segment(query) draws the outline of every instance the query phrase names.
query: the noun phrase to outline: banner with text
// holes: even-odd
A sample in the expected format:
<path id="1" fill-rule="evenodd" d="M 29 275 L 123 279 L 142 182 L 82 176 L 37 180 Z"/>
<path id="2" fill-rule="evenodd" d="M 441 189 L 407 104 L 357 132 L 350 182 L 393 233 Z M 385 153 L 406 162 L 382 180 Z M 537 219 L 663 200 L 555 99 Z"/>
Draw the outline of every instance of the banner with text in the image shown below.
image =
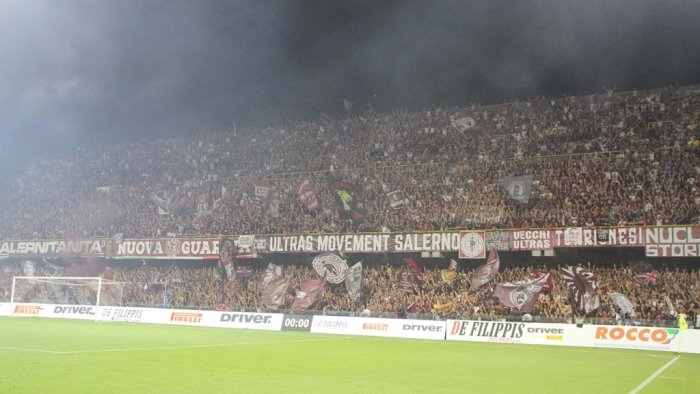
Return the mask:
<path id="1" fill-rule="evenodd" d="M 103 239 L 84 239 L 80 240 L 57 240 L 11 241 L 0 241 L 0 259 L 7 258 L 28 258 L 37 257 L 54 258 L 73 257 L 77 256 L 82 257 L 104 257 L 107 244 L 107 240 Z"/>
<path id="2" fill-rule="evenodd" d="M 407 338 L 442 340 L 445 336 L 445 321 L 420 320 L 402 319 L 394 319 L 335 316 L 323 316 L 315 315 L 312 320 L 311 333 L 339 334 Z"/>
<path id="3" fill-rule="evenodd" d="M 645 228 L 646 244 L 646 256 L 651 257 L 696 257 L 700 256 L 700 226 L 669 226 L 665 227 L 655 226 Z"/>
<path id="4" fill-rule="evenodd" d="M 549 250 L 559 248 L 645 247 L 647 257 L 696 257 L 700 255 L 700 225 L 682 226 L 642 226 L 597 228 L 574 227 L 555 229 L 503 230 L 497 231 L 441 231 L 435 232 L 295 235 L 235 235 L 225 237 L 235 243 L 236 258 L 255 257 L 261 254 L 281 253 L 380 253 L 457 252 L 460 259 L 482 259 L 486 257 L 486 250 L 515 251 Z M 190 237 L 139 239 L 117 239 L 43 240 L 24 241 L 18 240 L 0 241 L 0 259 L 88 257 L 123 259 L 164 259 L 215 260 L 219 258 L 219 237 Z"/>

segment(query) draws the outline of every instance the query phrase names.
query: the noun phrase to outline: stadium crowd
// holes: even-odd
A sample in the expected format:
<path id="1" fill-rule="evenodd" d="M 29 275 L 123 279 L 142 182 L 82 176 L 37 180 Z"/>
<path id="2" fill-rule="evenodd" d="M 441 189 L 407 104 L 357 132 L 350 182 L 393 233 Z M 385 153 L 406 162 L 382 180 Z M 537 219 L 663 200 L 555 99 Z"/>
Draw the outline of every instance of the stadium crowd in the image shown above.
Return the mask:
<path id="1" fill-rule="evenodd" d="M 323 115 L 317 121 L 302 121 L 261 129 L 238 129 L 103 148 L 84 148 L 67 157 L 39 160 L 11 186 L 0 190 L 0 239 L 71 238 L 97 236 L 141 237 L 204 234 L 380 231 L 384 228 L 415 230 L 447 228 L 517 228 L 646 223 L 679 224 L 700 222 L 699 153 L 700 87 L 674 87 L 649 91 L 617 93 L 580 97 L 544 98 L 496 105 L 433 109 L 411 113 L 359 113 L 335 120 Z M 342 219 L 335 208 L 334 195 L 327 185 L 332 178 L 352 183 L 367 212 L 362 220 Z M 499 187 L 499 181 L 523 175 L 533 175 L 529 203 L 517 202 Z M 314 209 L 299 199 L 296 189 L 308 178 L 320 206 Z M 386 194 L 395 191 L 406 198 L 397 202 Z"/>
<path id="2" fill-rule="evenodd" d="M 470 291 L 470 284 L 476 267 L 459 267 L 453 279 L 444 278 L 442 269 L 434 265 L 423 268 L 424 281 L 414 280 L 414 287 L 408 290 L 397 284 L 397 273 L 411 271 L 405 264 L 384 264 L 364 265 L 362 279 L 362 295 L 357 303 L 350 297 L 344 284 L 327 284 L 322 298 L 314 308 L 329 313 L 365 313 L 394 316 L 400 311 L 429 318 L 459 317 L 491 320 L 522 313 L 500 304 L 492 294 L 496 284 L 535 278 L 535 270 L 552 273 L 553 283 L 551 291 L 541 293 L 531 313 L 538 318 L 553 321 L 565 321 L 572 316 L 568 298 L 569 294 L 561 275 L 559 263 L 551 263 L 545 266 L 521 265 L 509 265 L 502 268 L 493 280 L 475 291 Z M 154 266 L 144 264 L 120 265 L 106 268 L 103 275 L 125 285 L 119 296 L 111 299 L 125 306 L 140 306 L 205 309 L 228 308 L 236 310 L 260 311 L 266 308 L 262 300 L 265 271 L 264 266 L 248 266 L 228 281 L 222 281 L 213 266 L 175 264 Z M 686 266 L 655 266 L 648 277 L 642 276 L 635 263 L 611 264 L 580 264 L 595 274 L 598 284 L 597 294 L 601 297 L 600 308 L 588 314 L 587 318 L 597 318 L 604 322 L 628 323 L 641 320 L 651 324 L 663 325 L 675 319 L 677 313 L 687 313 L 689 322 L 694 322 L 700 307 L 700 270 Z M 319 275 L 307 264 L 291 264 L 283 266 L 283 275 L 290 279 L 284 302 L 279 309 L 289 310 L 303 279 L 319 279 Z M 0 301 L 9 301 L 12 276 L 20 276 L 24 269 L 18 264 L 7 264 L 0 271 Z M 609 295 L 615 292 L 625 295 L 634 306 L 634 314 L 628 317 Z M 37 266 L 36 276 L 65 276 L 65 271 L 50 264 Z M 34 302 L 40 302 L 41 294 L 24 294 Z M 63 295 L 59 294 L 54 302 L 61 303 Z"/>

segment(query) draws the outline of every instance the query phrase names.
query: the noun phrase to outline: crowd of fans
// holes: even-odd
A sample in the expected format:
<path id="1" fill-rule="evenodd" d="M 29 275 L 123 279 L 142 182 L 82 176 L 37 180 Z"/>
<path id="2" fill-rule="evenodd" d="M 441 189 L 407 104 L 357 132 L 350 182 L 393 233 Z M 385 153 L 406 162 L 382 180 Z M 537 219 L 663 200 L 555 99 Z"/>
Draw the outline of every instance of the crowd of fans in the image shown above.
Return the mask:
<path id="1" fill-rule="evenodd" d="M 496 284 L 535 278 L 535 270 L 552 273 L 553 283 L 551 291 L 541 293 L 531 313 L 539 319 L 551 321 L 570 321 L 572 314 L 568 291 L 561 276 L 559 263 L 550 263 L 545 266 L 526 266 L 510 265 L 503 267 L 492 281 L 475 291 L 470 291 L 471 280 L 476 267 L 459 267 L 453 279 L 447 280 L 441 271 L 447 267 L 423 267 L 424 281 L 415 281 L 413 289 L 408 291 L 396 282 L 397 273 L 411 269 L 400 263 L 365 264 L 363 271 L 361 296 L 357 302 L 348 294 L 345 284 L 327 284 L 323 296 L 313 308 L 328 313 L 365 313 L 395 317 L 402 312 L 429 318 L 442 318 L 495 319 L 510 315 L 519 315 L 523 312 L 501 305 L 492 294 Z M 267 309 L 262 300 L 265 266 L 249 266 L 227 281 L 223 281 L 216 273 L 216 266 L 172 264 L 155 267 L 143 264 L 108 267 L 103 274 L 125 285 L 109 291 L 120 291 L 120 297 L 112 297 L 112 302 L 127 306 L 209 309 L 223 308 L 237 310 L 259 311 Z M 651 271 L 653 281 L 641 280 L 633 264 L 588 264 L 580 264 L 596 276 L 598 287 L 596 291 L 601 299 L 600 307 L 586 316 L 600 321 L 632 324 L 633 321 L 662 325 L 674 321 L 678 313 L 687 313 L 689 322 L 694 322 L 700 307 L 700 272 L 697 268 L 660 266 Z M 289 310 L 303 279 L 319 279 L 318 273 L 307 264 L 291 264 L 283 266 L 283 275 L 291 279 L 281 310 Z M 23 274 L 19 264 L 10 264 L 3 267 L 0 279 L 0 301 L 8 301 L 10 297 L 11 277 Z M 634 306 L 634 314 L 626 314 L 609 295 L 613 293 L 623 294 Z M 63 276 L 63 272 L 52 267 L 40 266 L 36 271 L 37 276 Z M 59 293 L 52 302 L 63 303 L 63 293 Z M 39 294 L 19 294 L 28 300 Z M 33 302 L 43 301 L 34 297 Z M 584 315 L 579 310 L 575 315 Z"/>
<path id="2" fill-rule="evenodd" d="M 67 157 L 38 160 L 12 184 L 0 190 L 0 239 L 80 238 L 85 237 L 140 237 L 221 234 L 260 234 L 410 230 L 601 226 L 637 223 L 656 224 L 700 224 L 700 87 L 672 87 L 650 91 L 617 93 L 580 97 L 544 98 L 496 105 L 430 109 L 422 112 L 358 113 L 336 120 L 327 117 L 261 129 L 238 129 L 110 147 L 84 148 Z M 535 266 L 504 266 L 495 279 L 477 291 L 468 291 L 474 267 L 459 267 L 453 280 L 445 281 L 440 268 L 423 267 L 424 281 L 407 291 L 396 284 L 396 274 L 409 269 L 401 264 L 365 264 L 360 302 L 355 302 L 342 285 L 328 285 L 318 307 L 328 313 L 413 313 L 439 317 L 490 318 L 515 313 L 493 299 L 495 283 L 533 278 Z M 212 266 L 180 264 L 153 266 L 112 266 L 101 273 L 125 285 L 119 297 L 123 305 L 198 308 L 262 309 L 263 267 L 256 266 L 223 283 Z M 661 322 L 684 310 L 694 322 L 700 300 L 700 272 L 696 269 L 655 267 L 655 283 L 637 280 L 630 264 L 590 266 L 597 277 L 602 304 L 590 317 L 610 320 L 639 319 Z M 537 268 L 553 273 L 554 289 L 540 295 L 531 314 L 550 320 L 572 315 L 558 265 Z M 18 263 L 0 265 L 0 301 L 9 301 L 13 276 L 63 276 L 68 273 L 59 266 L 39 263 L 30 275 Z M 354 199 L 364 202 L 362 218 L 347 219 L 339 214 L 330 184 L 334 179 L 354 184 Z M 282 309 L 290 308 L 301 280 L 319 277 L 312 268 L 299 264 L 284 264 L 284 273 L 291 281 Z M 498 185 L 502 180 L 532 174 L 532 188 L 527 203 L 515 200 Z M 635 307 L 635 316 L 625 316 L 609 296 L 614 292 L 624 294 Z M 297 190 L 304 180 L 311 183 L 318 209 L 300 199 Z M 58 297 L 56 288 L 23 295 L 32 298 Z"/>
<path id="3" fill-rule="evenodd" d="M 581 97 L 545 98 L 496 105 L 433 109 L 411 113 L 360 113 L 336 120 L 327 117 L 261 129 L 239 129 L 111 147 L 83 148 L 68 157 L 38 160 L 13 184 L 0 191 L 0 239 L 69 238 L 99 236 L 141 237 L 201 234 L 381 231 L 384 227 L 401 229 L 554 227 L 574 225 L 614 225 L 623 223 L 682 224 L 700 222 L 699 149 L 700 87 L 673 87 L 651 91 L 615 93 Z M 328 182 L 333 178 L 354 184 L 368 211 L 362 220 L 349 220 L 339 217 Z M 523 175 L 534 176 L 528 204 L 512 199 L 498 186 L 500 180 Z M 305 178 L 312 182 L 320 207 L 310 211 L 294 191 Z M 388 192 L 398 191 L 407 198 L 404 205 L 392 207 Z M 269 192 L 266 198 L 256 195 L 256 186 Z"/>

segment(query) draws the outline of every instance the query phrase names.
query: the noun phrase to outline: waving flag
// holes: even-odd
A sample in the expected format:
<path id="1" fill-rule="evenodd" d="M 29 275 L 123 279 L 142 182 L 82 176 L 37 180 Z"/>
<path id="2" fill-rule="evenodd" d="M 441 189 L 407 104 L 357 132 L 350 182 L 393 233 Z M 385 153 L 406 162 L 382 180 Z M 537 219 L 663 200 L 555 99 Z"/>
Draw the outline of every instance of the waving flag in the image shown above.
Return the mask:
<path id="1" fill-rule="evenodd" d="M 409 271 L 402 270 L 397 272 L 395 277 L 396 285 L 399 291 L 412 293 L 414 291 L 415 285 L 414 274 Z"/>
<path id="2" fill-rule="evenodd" d="M 535 269 L 534 273 L 535 275 L 535 279 L 539 279 L 544 278 L 544 283 L 541 291 L 544 292 L 550 292 L 553 288 L 553 277 L 551 273 L 550 272 L 540 271 L 539 269 Z"/>
<path id="3" fill-rule="evenodd" d="M 234 257 L 236 254 L 236 247 L 234 241 L 230 238 L 226 238 L 222 236 L 219 241 L 220 247 L 220 256 L 218 264 L 221 279 L 225 281 L 229 280 L 233 280 L 235 277 L 234 261 Z"/>
<path id="4" fill-rule="evenodd" d="M 322 298 L 326 283 L 326 277 L 324 276 L 321 280 L 309 279 L 301 281 L 300 286 L 300 291 L 297 291 L 296 296 L 291 308 L 292 310 L 309 309 L 315 307 L 320 300 Z"/>
<path id="5" fill-rule="evenodd" d="M 349 269 L 346 261 L 336 254 L 332 253 L 325 253 L 315 257 L 312 262 L 313 267 L 319 276 L 326 276 L 328 282 L 335 284 L 342 283 L 345 279 L 345 272 Z"/>
<path id="6" fill-rule="evenodd" d="M 442 314 L 451 312 L 454 309 L 455 305 L 454 301 L 450 302 L 444 303 L 437 303 L 433 305 L 433 309 L 436 313 L 440 313 Z"/>
<path id="7" fill-rule="evenodd" d="M 395 190 L 390 192 L 386 193 L 386 195 L 389 200 L 391 209 L 395 211 L 401 210 L 405 205 L 408 200 L 406 195 L 400 190 Z"/>
<path id="8" fill-rule="evenodd" d="M 530 313 L 532 310 L 546 282 L 546 278 L 542 277 L 528 281 L 510 282 L 497 284 L 494 294 L 502 305 L 516 309 L 523 313 Z"/>
<path id="9" fill-rule="evenodd" d="M 500 262 L 497 251 L 493 247 L 489 253 L 489 255 L 486 264 L 483 265 L 477 268 L 472 277 L 472 283 L 471 281 L 470 291 L 474 291 L 494 278 L 498 272 Z"/>
<path id="10" fill-rule="evenodd" d="M 345 273 L 345 282 L 346 288 L 350 296 L 355 303 L 359 302 L 361 298 L 362 286 L 362 270 L 363 272 L 362 262 L 358 262 L 348 269 Z"/>
<path id="11" fill-rule="evenodd" d="M 599 297 L 596 293 L 597 285 L 597 281 L 593 273 L 577 266 L 561 267 L 561 273 L 566 286 L 573 291 L 575 304 L 579 310 L 588 313 L 596 309 L 600 306 L 600 301 Z"/>
<path id="12" fill-rule="evenodd" d="M 263 274 L 262 282 L 261 286 L 264 290 L 268 285 L 269 283 L 282 277 L 283 273 L 283 267 L 275 264 L 269 263 L 268 266 Z"/>
<path id="13" fill-rule="evenodd" d="M 533 177 L 531 174 L 526 176 L 521 176 L 508 178 L 500 180 L 498 183 L 508 194 L 510 198 L 523 203 L 528 203 L 530 198 L 531 188 L 532 190 Z"/>
<path id="14" fill-rule="evenodd" d="M 417 279 L 422 282 L 424 281 L 424 275 L 421 270 L 417 263 L 411 258 L 410 257 L 408 258 L 404 258 L 403 260 L 416 275 Z"/>
<path id="15" fill-rule="evenodd" d="M 312 183 L 309 179 L 304 179 L 297 187 L 295 190 L 297 197 L 300 202 L 305 208 L 306 210 L 311 212 L 315 211 L 319 208 L 319 204 L 318 199 L 316 192 Z"/>
<path id="16" fill-rule="evenodd" d="M 267 285 L 265 289 L 263 290 L 261 299 L 263 304 L 268 308 L 277 309 L 284 304 L 286 294 L 290 281 L 288 277 L 282 277 L 270 281 Z"/>
<path id="17" fill-rule="evenodd" d="M 657 279 L 657 273 L 655 272 L 646 272 L 635 275 L 636 278 L 644 283 L 644 284 L 649 285 L 656 285 Z"/>
<path id="18" fill-rule="evenodd" d="M 457 262 L 453 259 L 452 259 L 450 263 L 449 268 L 444 270 L 441 270 L 441 277 L 444 282 L 449 283 L 453 281 L 456 277 Z"/>
<path id="19" fill-rule="evenodd" d="M 635 316 L 634 305 L 622 294 L 617 292 L 609 294 L 611 298 L 620 309 L 624 313 L 628 314 L 631 316 Z"/>
<path id="20" fill-rule="evenodd" d="M 335 196 L 336 206 L 339 214 L 342 219 L 361 220 L 365 218 L 368 213 L 358 189 L 355 186 L 345 182 L 337 180 L 331 180 L 330 183 L 331 192 Z"/>

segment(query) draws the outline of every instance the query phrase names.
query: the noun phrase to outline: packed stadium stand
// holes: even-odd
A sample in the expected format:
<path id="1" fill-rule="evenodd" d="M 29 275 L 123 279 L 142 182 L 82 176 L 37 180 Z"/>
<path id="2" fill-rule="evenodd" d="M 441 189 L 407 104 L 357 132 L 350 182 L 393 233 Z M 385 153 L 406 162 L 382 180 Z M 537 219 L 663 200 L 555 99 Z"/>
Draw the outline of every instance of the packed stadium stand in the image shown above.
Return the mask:
<path id="1" fill-rule="evenodd" d="M 545 98 L 486 106 L 434 108 L 418 112 L 358 113 L 339 120 L 323 115 L 319 119 L 257 129 L 237 129 L 129 145 L 84 148 L 67 157 L 37 160 L 16 182 L 0 191 L 0 239 L 64 239 L 94 237 L 144 238 L 240 234 L 274 234 L 432 231 L 450 229 L 516 229 L 574 227 L 700 224 L 700 86 L 691 86 L 577 97 Z M 535 269 L 553 274 L 552 290 L 542 293 L 531 314 L 556 322 L 571 316 L 569 295 L 559 269 L 564 262 L 554 258 L 544 263 L 504 264 L 491 284 L 471 292 L 469 282 L 477 266 L 458 267 L 453 277 L 447 273 L 449 259 L 421 267 L 424 279 L 408 290 L 394 285 L 397 273 L 411 270 L 399 260 L 365 263 L 361 302 L 353 302 L 344 286 L 327 287 L 318 308 L 330 313 L 394 313 L 398 310 L 435 317 L 490 319 L 513 313 L 492 296 L 495 284 L 536 277 Z M 682 309 L 694 320 L 700 303 L 700 273 L 689 261 L 652 265 L 638 271 L 640 256 L 610 254 L 599 261 L 574 261 L 595 273 L 602 304 L 587 316 L 619 322 L 625 319 L 645 319 L 661 325 Z M 260 260 L 225 284 L 215 263 L 102 263 L 101 273 L 128 284 L 123 305 L 176 306 L 200 308 L 265 309 L 260 295 L 267 262 Z M 317 276 L 303 259 L 280 261 L 292 289 L 298 289 L 301 280 Z M 3 300 L 9 299 L 12 276 L 23 274 L 21 262 L 6 262 L 1 271 Z M 36 261 L 37 275 L 65 275 L 71 263 Z M 635 306 L 635 316 L 626 316 L 608 294 L 622 292 Z M 513 179 L 525 179 L 525 189 L 517 193 L 506 188 Z M 345 194 L 346 216 L 336 210 L 337 194 Z M 294 301 L 294 292 L 289 290 L 280 308 L 289 308 Z"/>
<path id="2" fill-rule="evenodd" d="M 128 237 L 189 234 L 378 231 L 385 227 L 407 230 L 450 228 L 519 228 L 576 225 L 613 225 L 625 223 L 650 223 L 673 224 L 697 223 L 698 217 L 698 119 L 700 115 L 700 87 L 686 87 L 579 97 L 545 98 L 497 105 L 431 109 L 421 112 L 384 114 L 364 113 L 337 120 L 323 116 L 315 122 L 298 122 L 262 129 L 242 129 L 112 147 L 83 149 L 65 158 L 38 160 L 13 186 L 1 191 L 0 239 L 19 239 L 124 235 Z M 333 195 L 327 186 L 330 178 L 352 183 L 361 190 L 367 214 L 361 221 L 342 220 L 333 208 Z M 498 186 L 498 180 L 527 175 L 534 176 L 528 205 L 512 200 Z M 321 207 L 309 212 L 294 192 L 304 178 L 310 180 Z M 401 211 L 392 210 L 387 192 L 398 191 L 409 197 Z M 256 203 L 255 185 L 267 188 L 274 197 L 274 205 Z"/>

